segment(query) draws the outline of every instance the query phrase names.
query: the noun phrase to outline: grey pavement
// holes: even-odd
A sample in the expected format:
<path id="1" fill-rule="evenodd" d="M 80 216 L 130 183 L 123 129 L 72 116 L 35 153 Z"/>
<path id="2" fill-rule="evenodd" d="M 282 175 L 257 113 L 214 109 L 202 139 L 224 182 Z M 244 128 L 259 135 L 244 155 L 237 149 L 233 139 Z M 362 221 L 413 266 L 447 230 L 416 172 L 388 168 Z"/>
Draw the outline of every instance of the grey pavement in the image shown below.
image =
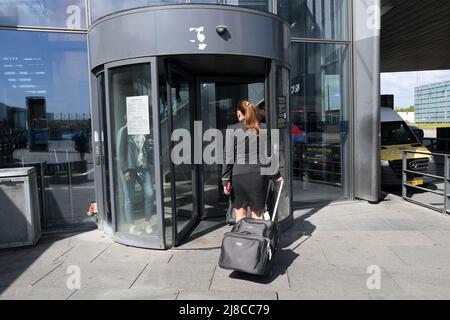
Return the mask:
<path id="1" fill-rule="evenodd" d="M 450 299 L 450 217 L 406 202 L 395 196 L 391 195 L 377 205 L 360 202 L 336 204 L 321 208 L 295 211 L 295 225 L 282 236 L 282 247 L 277 256 L 272 277 L 265 279 L 220 269 L 217 264 L 220 251 L 216 248 L 220 242 L 220 236 L 203 238 L 211 243 L 198 250 L 192 244 L 174 250 L 162 251 L 133 248 L 115 243 L 100 231 L 47 236 L 34 248 L 0 251 L 0 299 L 66 299 L 89 300 L 95 299 L 194 300 L 216 299 L 220 300 L 337 299 Z M 81 289 L 70 290 L 73 265 L 81 271 Z M 376 275 L 373 270 L 379 273 L 379 288 L 369 286 Z M 229 227 L 223 227 L 217 234 L 225 232 Z"/>

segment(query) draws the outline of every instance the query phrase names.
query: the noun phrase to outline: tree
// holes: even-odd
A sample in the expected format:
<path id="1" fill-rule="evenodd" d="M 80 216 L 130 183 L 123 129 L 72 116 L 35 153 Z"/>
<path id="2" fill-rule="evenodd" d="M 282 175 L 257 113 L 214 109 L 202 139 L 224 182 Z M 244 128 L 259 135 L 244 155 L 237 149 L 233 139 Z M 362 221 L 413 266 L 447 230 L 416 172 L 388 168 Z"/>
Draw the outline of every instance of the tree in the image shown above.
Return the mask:
<path id="1" fill-rule="evenodd" d="M 411 105 L 413 106 L 411 106 L 408 108 L 406 108 L 396 109 L 397 112 L 406 112 L 410 113 L 415 112 L 415 106 Z"/>

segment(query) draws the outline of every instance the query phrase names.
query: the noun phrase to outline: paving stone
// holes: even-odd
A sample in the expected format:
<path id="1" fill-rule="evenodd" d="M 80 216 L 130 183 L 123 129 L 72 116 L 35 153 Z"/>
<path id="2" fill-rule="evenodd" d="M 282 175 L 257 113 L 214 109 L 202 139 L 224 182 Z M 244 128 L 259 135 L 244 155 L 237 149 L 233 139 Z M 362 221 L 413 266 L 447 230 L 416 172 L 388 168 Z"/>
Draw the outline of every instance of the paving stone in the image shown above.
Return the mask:
<path id="1" fill-rule="evenodd" d="M 69 300 L 136 300 L 175 300 L 179 292 L 180 291 L 174 290 L 159 290 L 137 289 L 110 289 L 106 290 L 102 289 L 82 289 L 76 291 L 70 298 Z"/>
<path id="2" fill-rule="evenodd" d="M 450 247 L 450 232 L 448 231 L 423 231 L 422 234 L 423 234 L 433 240 L 433 241 L 441 246 L 446 247 Z"/>
<path id="3" fill-rule="evenodd" d="M 390 249 L 402 260 L 408 265 L 417 268 L 422 268 L 449 269 L 450 259 L 450 248 L 436 245 L 435 247 L 421 246 L 408 247 L 402 246 L 390 246 Z"/>
<path id="4" fill-rule="evenodd" d="M 307 299 L 317 297 L 321 299 L 369 299 L 372 291 L 368 287 L 367 283 L 369 278 L 372 274 L 368 274 L 366 266 L 360 268 L 354 267 L 341 267 L 306 264 L 296 265 L 295 269 L 291 268 L 288 269 L 290 283 L 292 291 L 305 292 L 304 297 Z M 394 292 L 401 294 L 402 290 L 388 272 L 380 267 L 381 290 L 376 291 L 380 296 Z"/>
<path id="5" fill-rule="evenodd" d="M 393 230 L 400 230 L 423 231 L 450 231 L 450 224 L 444 223 L 437 223 L 432 217 L 425 219 L 426 218 L 416 219 L 411 218 L 407 219 L 386 219 L 387 222 L 392 225 Z M 449 221 L 450 223 L 450 218 Z"/>
<path id="6" fill-rule="evenodd" d="M 213 264 L 214 265 L 218 263 L 220 255 L 220 250 L 187 250 L 189 251 L 181 250 L 174 250 L 172 259 L 170 261 L 170 265 L 184 265 L 188 264 L 193 265 Z"/>
<path id="7" fill-rule="evenodd" d="M 57 258 L 56 261 L 59 261 L 73 264 L 78 263 L 90 263 L 95 259 L 112 244 L 104 243 L 90 243 L 88 244 L 79 244 L 77 245 L 69 251 L 66 252 L 62 255 Z"/>
<path id="8" fill-rule="evenodd" d="M 314 286 L 312 287 L 308 287 L 304 286 L 302 290 L 298 291 L 290 290 L 284 290 L 278 291 L 278 299 L 281 300 L 370 300 L 370 295 L 366 292 L 355 292 L 343 288 L 329 287 L 331 288 L 318 287 Z"/>
<path id="9" fill-rule="evenodd" d="M 423 298 L 430 299 L 449 299 L 450 295 L 450 273 L 447 268 L 444 270 L 440 271 L 433 269 L 422 269 L 415 267 L 410 267 L 405 269 L 392 272 L 389 272 L 391 276 L 402 289 L 405 293 L 405 298 L 419 299 Z"/>
<path id="10" fill-rule="evenodd" d="M 372 265 L 377 265 L 381 267 L 385 267 L 389 266 L 393 268 L 400 268 L 406 265 L 404 261 L 397 256 L 389 247 L 385 246 L 366 245 L 355 242 L 353 244 L 345 246 L 329 244 L 322 244 L 321 246 L 327 261 L 332 265 L 340 267 L 357 267 L 366 268 Z"/>
<path id="11" fill-rule="evenodd" d="M 74 235 L 70 238 L 70 240 L 71 244 L 75 244 L 85 242 L 93 243 L 92 242 L 98 243 L 102 242 L 103 243 L 113 243 L 113 242 L 110 237 L 109 237 L 99 230 L 92 230 L 94 231 L 85 232 Z"/>
<path id="12" fill-rule="evenodd" d="M 138 262 L 153 263 L 159 262 L 160 263 L 168 263 L 174 253 L 167 251 L 162 251 L 152 250 L 130 247 L 120 244 L 114 243 L 101 253 L 94 261 L 94 263 L 120 263 L 125 262 L 134 263 Z"/>
<path id="13" fill-rule="evenodd" d="M 407 246 L 434 246 L 435 244 L 430 238 L 417 231 L 349 231 L 345 232 L 331 231 L 322 231 L 314 233 L 309 241 L 314 242 L 318 242 L 326 244 L 330 244 L 350 246 L 354 243 L 360 243 L 365 245 L 386 246 L 392 245 Z"/>
<path id="14" fill-rule="evenodd" d="M 184 263 L 178 264 L 170 263 L 165 265 L 161 265 L 149 266 L 142 274 L 133 286 L 133 288 L 144 289 L 161 289 L 184 290 L 208 290 L 211 282 L 216 265 L 210 263 L 206 264 L 188 264 Z"/>
<path id="15" fill-rule="evenodd" d="M 62 288 L 51 288 L 21 287 L 13 287 L 1 288 L 0 286 L 0 300 L 66 300 L 74 292 L 70 290 Z"/>
<path id="16" fill-rule="evenodd" d="M 274 300 L 278 300 L 277 292 L 273 291 L 261 291 L 256 293 L 253 291 L 248 291 L 244 290 L 232 291 L 181 291 L 177 299 L 178 300 L 230 300 L 255 301 Z"/>
<path id="17" fill-rule="evenodd" d="M 82 264 L 74 265 L 80 267 L 81 277 L 81 289 L 90 288 L 121 289 L 129 289 L 147 265 L 144 263 L 108 263 L 98 264 L 90 263 L 88 264 Z M 65 263 L 54 272 L 44 278 L 35 285 L 38 287 L 67 287 L 67 281 L 72 274 L 68 274 L 70 263 Z"/>
<path id="18" fill-rule="evenodd" d="M 366 218 L 355 216 L 347 222 L 347 226 L 348 230 L 353 231 L 393 231 L 394 229 L 391 224 L 384 219 L 378 218 Z"/>
<path id="19" fill-rule="evenodd" d="M 210 290 L 227 291 L 234 291 L 245 290 L 258 292 L 265 291 L 275 291 L 283 289 L 289 289 L 289 282 L 285 266 L 281 265 L 274 265 L 273 270 L 273 274 L 270 278 L 250 275 L 218 268 L 215 271 Z"/>
<path id="20" fill-rule="evenodd" d="M 41 279 L 55 270 L 60 267 L 61 263 L 51 262 L 39 262 L 20 261 L 15 263 L 4 264 L 0 265 L 0 286 L 5 287 L 10 286 L 14 286 L 27 287 L 32 285 Z"/>

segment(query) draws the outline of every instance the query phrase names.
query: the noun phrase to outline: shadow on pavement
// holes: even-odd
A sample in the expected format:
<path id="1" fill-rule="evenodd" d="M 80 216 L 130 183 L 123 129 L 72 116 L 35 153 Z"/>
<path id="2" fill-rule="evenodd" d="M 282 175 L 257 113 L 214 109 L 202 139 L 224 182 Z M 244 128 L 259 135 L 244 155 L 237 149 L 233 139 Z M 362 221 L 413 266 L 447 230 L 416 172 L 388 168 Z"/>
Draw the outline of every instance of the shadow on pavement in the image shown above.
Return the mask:
<path id="1" fill-rule="evenodd" d="M 45 274 L 40 275 L 24 276 L 27 271 L 33 272 L 32 268 L 41 268 L 38 264 L 42 263 L 42 271 L 51 272 L 62 264 L 57 258 L 75 247 L 68 244 L 67 248 L 62 248 L 57 252 L 52 252 L 49 256 L 45 254 L 50 252 L 55 242 L 78 235 L 85 232 L 73 232 L 69 233 L 49 234 L 43 235 L 37 245 L 17 248 L 0 249 L 0 295 L 22 277 L 21 281 L 27 282 L 20 285 L 23 287 L 30 287 L 37 283 Z M 55 253 L 54 257 L 51 255 Z"/>

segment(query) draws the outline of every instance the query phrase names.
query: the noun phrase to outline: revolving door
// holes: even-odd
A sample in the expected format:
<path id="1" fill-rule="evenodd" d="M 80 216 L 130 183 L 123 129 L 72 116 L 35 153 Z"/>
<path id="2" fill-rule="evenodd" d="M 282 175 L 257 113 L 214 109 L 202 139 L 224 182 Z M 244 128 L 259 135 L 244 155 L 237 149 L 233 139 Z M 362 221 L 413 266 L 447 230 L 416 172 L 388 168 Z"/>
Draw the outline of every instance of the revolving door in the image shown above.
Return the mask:
<path id="1" fill-rule="evenodd" d="M 261 122 L 265 121 L 269 129 L 278 129 L 280 139 L 276 142 L 280 157 L 280 170 L 286 181 L 279 212 L 279 221 L 283 228 L 292 223 L 291 188 L 291 141 L 289 94 L 289 66 L 287 62 L 287 45 L 282 42 L 274 52 L 246 52 L 242 46 L 238 49 L 220 37 L 216 46 L 212 40 L 200 54 L 196 46 L 191 49 L 179 48 L 172 54 L 160 54 L 150 47 L 145 49 L 145 56 L 130 54 L 131 44 L 124 52 L 123 46 L 115 48 L 116 57 L 111 57 L 110 43 L 103 42 L 108 33 L 104 24 L 120 25 L 123 19 L 140 20 L 145 25 L 144 15 L 157 17 L 180 12 L 169 8 L 159 10 L 154 7 L 129 12 L 98 23 L 91 28 L 90 46 L 96 50 L 90 61 L 97 61 L 92 65 L 93 109 L 97 177 L 96 182 L 98 204 L 105 228 L 115 241 L 129 245 L 146 248 L 165 249 L 181 245 L 193 228 L 201 221 L 212 219 L 224 221 L 229 202 L 221 186 L 222 161 L 205 161 L 204 155 L 216 153 L 212 149 L 222 146 L 210 132 L 224 132 L 228 126 L 237 122 L 236 109 L 238 101 L 247 99 L 258 105 L 261 112 Z M 214 6 L 186 6 L 187 12 L 208 10 L 210 18 L 224 19 L 230 13 L 230 26 L 243 14 L 242 19 L 255 18 L 253 10 L 234 8 L 217 10 Z M 287 27 L 278 17 L 258 12 L 256 22 L 284 32 Z M 252 36 L 243 34 L 234 36 L 230 38 L 240 42 Z M 116 34 L 126 47 L 130 39 Z M 160 38 L 156 36 L 142 40 L 150 43 Z M 249 46 L 249 50 L 257 50 L 258 46 Z"/>

